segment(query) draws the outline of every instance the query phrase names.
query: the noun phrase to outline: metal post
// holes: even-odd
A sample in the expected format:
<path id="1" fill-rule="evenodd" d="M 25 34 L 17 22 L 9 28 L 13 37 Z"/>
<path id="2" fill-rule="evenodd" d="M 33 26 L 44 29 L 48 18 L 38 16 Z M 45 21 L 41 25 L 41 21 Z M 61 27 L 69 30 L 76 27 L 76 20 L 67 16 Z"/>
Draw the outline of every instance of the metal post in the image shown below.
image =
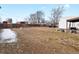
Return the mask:
<path id="1" fill-rule="evenodd" d="M 68 22 L 66 20 L 66 33 L 68 29 Z"/>

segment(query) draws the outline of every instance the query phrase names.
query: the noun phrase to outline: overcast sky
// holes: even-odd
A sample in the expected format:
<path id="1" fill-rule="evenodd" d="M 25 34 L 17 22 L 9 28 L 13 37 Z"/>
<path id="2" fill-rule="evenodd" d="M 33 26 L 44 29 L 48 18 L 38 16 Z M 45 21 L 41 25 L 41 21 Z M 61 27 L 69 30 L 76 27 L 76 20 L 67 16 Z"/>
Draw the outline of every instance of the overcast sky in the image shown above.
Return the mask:
<path id="1" fill-rule="evenodd" d="M 24 19 L 25 18 L 30 17 L 28 16 L 32 13 L 36 13 L 35 12 L 40 10 L 44 12 L 45 16 L 45 19 L 49 20 L 47 19 L 49 19 L 52 8 L 57 8 L 55 7 L 60 6 L 60 4 L 0 4 L 0 5 L 2 8 L 0 10 L 0 15 L 2 20 L 5 20 L 7 18 L 12 18 L 13 20 L 13 22 L 19 21 Z M 65 8 L 65 10 L 63 16 L 79 16 L 79 4 L 75 4 L 71 5 L 67 4 L 63 4 L 63 5 Z"/>

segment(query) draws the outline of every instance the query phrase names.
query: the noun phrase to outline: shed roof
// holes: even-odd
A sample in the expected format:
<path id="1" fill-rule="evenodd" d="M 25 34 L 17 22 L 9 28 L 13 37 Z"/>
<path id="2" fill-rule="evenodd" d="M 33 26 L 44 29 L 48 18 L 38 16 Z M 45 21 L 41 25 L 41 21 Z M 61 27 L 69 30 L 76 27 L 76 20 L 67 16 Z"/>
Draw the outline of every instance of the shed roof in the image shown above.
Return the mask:
<path id="1" fill-rule="evenodd" d="M 79 17 L 73 17 L 75 18 L 68 19 L 67 22 L 79 22 Z"/>

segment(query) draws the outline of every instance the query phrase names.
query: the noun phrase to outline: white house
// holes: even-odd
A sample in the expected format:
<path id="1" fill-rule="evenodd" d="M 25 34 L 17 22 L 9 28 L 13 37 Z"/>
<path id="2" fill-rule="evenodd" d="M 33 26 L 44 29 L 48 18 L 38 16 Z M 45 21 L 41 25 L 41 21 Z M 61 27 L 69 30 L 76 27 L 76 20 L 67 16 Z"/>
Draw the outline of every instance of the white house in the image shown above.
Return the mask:
<path id="1" fill-rule="evenodd" d="M 79 17 L 62 17 L 59 22 L 59 27 L 58 25 L 59 29 L 69 29 L 71 27 L 75 27 L 79 29 Z"/>

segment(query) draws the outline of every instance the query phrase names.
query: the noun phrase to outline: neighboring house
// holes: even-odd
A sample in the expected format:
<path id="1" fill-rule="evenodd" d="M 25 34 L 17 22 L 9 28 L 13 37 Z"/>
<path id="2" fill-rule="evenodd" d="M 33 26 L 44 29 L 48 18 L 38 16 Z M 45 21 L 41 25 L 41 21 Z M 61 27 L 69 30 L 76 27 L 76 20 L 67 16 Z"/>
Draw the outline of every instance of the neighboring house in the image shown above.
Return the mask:
<path id="1" fill-rule="evenodd" d="M 3 28 L 12 28 L 12 18 L 7 18 L 7 20 L 2 22 L 3 26 Z"/>
<path id="2" fill-rule="evenodd" d="M 64 17 L 62 18 L 61 18 L 59 22 L 59 27 L 58 25 L 59 29 L 69 29 L 71 27 L 77 27 L 75 28 L 79 29 L 79 17 Z"/>
<path id="3" fill-rule="evenodd" d="M 3 28 L 11 28 L 12 27 L 12 23 L 10 23 L 7 21 L 3 21 Z"/>

